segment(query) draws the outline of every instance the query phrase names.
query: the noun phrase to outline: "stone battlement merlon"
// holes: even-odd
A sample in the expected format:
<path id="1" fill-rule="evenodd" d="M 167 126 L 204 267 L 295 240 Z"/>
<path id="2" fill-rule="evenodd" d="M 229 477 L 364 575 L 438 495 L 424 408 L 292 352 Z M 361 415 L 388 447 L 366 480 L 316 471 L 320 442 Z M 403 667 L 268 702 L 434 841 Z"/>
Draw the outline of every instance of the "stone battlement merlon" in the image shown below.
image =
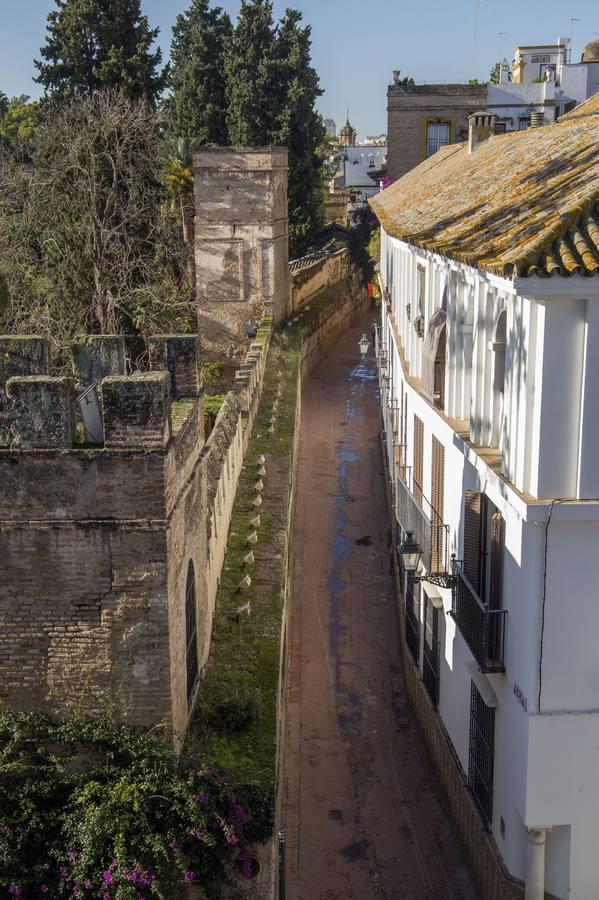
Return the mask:
<path id="1" fill-rule="evenodd" d="M 92 335 L 81 338 L 72 345 L 73 377 L 55 377 L 49 374 L 48 345 L 44 339 L 10 335 L 0 336 L 0 446 L 9 447 L 11 452 L 30 450 L 67 450 L 85 447 L 99 450 L 137 448 L 149 450 L 162 450 L 180 428 L 173 429 L 170 405 L 185 398 L 201 402 L 202 390 L 198 335 L 155 335 L 148 341 L 151 371 L 125 375 L 125 337 L 112 335 Z M 177 406 L 177 426 L 190 409 Z M 90 431 L 88 412 L 91 407 L 93 427 Z"/>
<path id="2" fill-rule="evenodd" d="M 3 412 L 5 404 L 5 387 L 8 380 L 13 377 L 44 375 L 50 375 L 49 362 L 49 353 L 47 340 L 39 336 L 0 335 L 0 417 Z"/>

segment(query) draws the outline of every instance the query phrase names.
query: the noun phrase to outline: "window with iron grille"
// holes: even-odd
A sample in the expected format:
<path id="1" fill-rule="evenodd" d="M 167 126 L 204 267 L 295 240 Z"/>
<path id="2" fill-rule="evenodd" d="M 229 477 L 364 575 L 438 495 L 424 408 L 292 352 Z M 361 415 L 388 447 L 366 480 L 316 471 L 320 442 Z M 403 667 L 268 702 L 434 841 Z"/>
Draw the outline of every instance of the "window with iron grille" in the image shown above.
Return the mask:
<path id="1" fill-rule="evenodd" d="M 471 682 L 471 689 L 470 728 L 469 741 L 469 763 L 468 780 L 469 788 L 486 826 L 489 830 L 492 822 L 494 753 L 494 739 L 495 709 L 486 705 L 474 682 Z"/>
<path id="2" fill-rule="evenodd" d="M 423 655 L 423 683 L 436 710 L 439 700 L 440 668 L 440 646 L 439 641 L 440 609 L 434 606 L 430 598 L 425 593 L 424 610 L 424 632 Z"/>
<path id="3" fill-rule="evenodd" d="M 417 666 L 419 663 L 420 639 L 420 584 L 411 580 L 408 575 L 407 580 L 405 598 L 405 622 L 406 642 L 414 662 Z"/>
<path id="4" fill-rule="evenodd" d="M 427 125 L 427 139 L 426 154 L 427 158 L 434 154 L 442 147 L 451 143 L 450 126 L 450 122 L 429 122 Z"/>
<path id="5" fill-rule="evenodd" d="M 197 624 L 195 577 L 193 563 L 190 561 L 187 574 L 185 608 L 186 612 L 186 655 L 187 677 L 187 690 L 188 702 L 191 698 L 198 674 Z"/>

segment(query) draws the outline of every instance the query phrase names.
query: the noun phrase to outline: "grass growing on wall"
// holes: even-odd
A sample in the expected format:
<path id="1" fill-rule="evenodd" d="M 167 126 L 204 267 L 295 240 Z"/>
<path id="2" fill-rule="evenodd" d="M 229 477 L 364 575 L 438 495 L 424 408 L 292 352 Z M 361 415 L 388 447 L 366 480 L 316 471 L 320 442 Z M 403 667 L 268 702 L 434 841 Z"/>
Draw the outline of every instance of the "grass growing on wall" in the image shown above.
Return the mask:
<path id="1" fill-rule="evenodd" d="M 186 758 L 201 762 L 230 779 L 232 784 L 255 785 L 259 814 L 272 814 L 275 786 L 277 698 L 286 561 L 286 543 L 301 343 L 351 289 L 348 278 L 323 292 L 275 334 L 266 368 L 261 402 L 237 490 L 226 554 L 217 600 L 210 661 L 200 692 L 185 750 Z M 258 458 L 266 457 L 262 506 L 255 508 Z M 247 544 L 248 535 L 254 530 L 250 521 L 259 515 L 258 544 Z M 250 589 L 239 590 L 239 584 L 248 573 L 252 580 Z M 253 550 L 256 562 L 248 567 L 243 560 Z M 268 434 L 271 416 L 276 415 L 275 434 Z M 268 333 L 261 327 L 255 340 L 262 342 Z M 251 612 L 237 612 L 249 601 Z M 278 398 L 278 408 L 273 413 L 273 403 Z"/>
<path id="2" fill-rule="evenodd" d="M 218 597 L 209 672 L 200 689 L 200 696 L 186 748 L 186 755 L 203 761 L 235 782 L 250 782 L 262 789 L 265 802 L 270 806 L 273 793 L 276 744 L 276 712 L 284 580 L 290 470 L 293 447 L 299 352 L 299 337 L 293 334 L 287 347 L 271 346 L 260 406 L 238 486 Z M 257 459 L 264 455 L 266 475 L 259 479 Z M 238 585 L 248 573 L 252 580 L 251 588 L 241 591 Z M 252 550 L 256 564 L 246 565 L 243 559 Z M 268 433 L 271 415 L 276 415 L 275 434 Z M 255 530 L 258 536 L 258 544 L 248 544 L 247 538 Z M 248 601 L 251 614 L 236 612 Z M 260 526 L 254 529 L 250 521 L 260 515 Z M 254 487 L 261 479 L 265 489 L 259 494 Z M 264 500 L 259 508 L 252 505 L 258 495 Z M 279 407 L 273 413 L 273 404 L 277 398 Z M 282 395 L 277 397 L 279 383 Z"/>

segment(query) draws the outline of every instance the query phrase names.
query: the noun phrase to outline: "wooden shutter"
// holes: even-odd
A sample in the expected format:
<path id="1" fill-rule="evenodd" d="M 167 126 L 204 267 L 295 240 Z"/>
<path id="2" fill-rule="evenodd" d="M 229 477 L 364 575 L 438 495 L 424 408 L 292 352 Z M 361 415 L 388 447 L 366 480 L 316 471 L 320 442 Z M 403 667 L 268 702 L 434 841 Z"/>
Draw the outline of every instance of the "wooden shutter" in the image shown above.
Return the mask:
<path id="1" fill-rule="evenodd" d="M 407 434 L 408 412 L 408 399 L 407 392 L 404 392 L 403 419 L 403 435 L 402 442 L 405 448 L 407 445 Z"/>
<path id="2" fill-rule="evenodd" d="M 490 586 L 489 607 L 492 609 L 498 609 L 502 608 L 502 579 L 505 525 L 504 520 L 500 512 L 496 511 L 492 516 L 491 529 L 490 570 Z"/>
<path id="3" fill-rule="evenodd" d="M 431 520 L 432 530 L 431 538 L 432 548 L 432 572 L 444 572 L 446 563 L 445 556 L 444 504 L 444 470 L 445 466 L 444 445 L 433 435 L 432 442 L 431 504 L 433 508 Z"/>
<path id="4" fill-rule="evenodd" d="M 414 414 L 414 443 L 413 466 L 413 483 L 412 487 L 414 496 L 421 507 L 422 505 L 423 462 L 424 442 L 424 429 L 423 422 Z"/>
<path id="5" fill-rule="evenodd" d="M 477 492 L 467 491 L 464 498 L 464 552 L 463 571 L 475 590 L 480 594 L 481 558 L 481 493 Z"/>

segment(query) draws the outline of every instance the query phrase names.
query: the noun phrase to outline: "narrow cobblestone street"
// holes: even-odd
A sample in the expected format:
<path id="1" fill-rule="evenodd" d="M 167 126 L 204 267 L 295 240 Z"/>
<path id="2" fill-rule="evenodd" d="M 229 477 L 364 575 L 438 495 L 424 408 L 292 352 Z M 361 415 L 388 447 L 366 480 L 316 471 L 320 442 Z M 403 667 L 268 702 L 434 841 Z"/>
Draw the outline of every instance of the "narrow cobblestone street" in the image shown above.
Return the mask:
<path id="1" fill-rule="evenodd" d="M 422 743 L 405 704 L 399 651 L 396 603 L 389 568 L 385 487 L 378 433 L 378 393 L 372 346 L 365 364 L 359 360 L 358 339 L 364 330 L 370 338 L 370 317 L 344 335 L 326 361 L 306 383 L 303 396 L 302 427 L 294 537 L 295 564 L 286 771 L 286 900 L 365 900 L 370 897 L 422 900 L 474 900 L 475 896 L 452 833 L 435 794 Z"/>

